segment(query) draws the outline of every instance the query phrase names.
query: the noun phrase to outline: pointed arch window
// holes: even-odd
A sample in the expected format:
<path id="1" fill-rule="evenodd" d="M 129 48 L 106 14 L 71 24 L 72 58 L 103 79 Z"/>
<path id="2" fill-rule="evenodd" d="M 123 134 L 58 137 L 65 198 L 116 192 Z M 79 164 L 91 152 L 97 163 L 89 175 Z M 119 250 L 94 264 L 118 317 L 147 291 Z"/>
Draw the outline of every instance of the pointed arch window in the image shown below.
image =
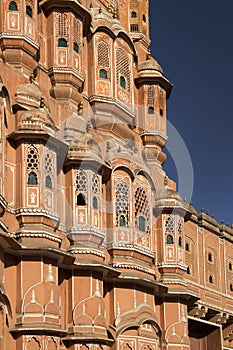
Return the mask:
<path id="1" fill-rule="evenodd" d="M 121 75 L 120 78 L 120 86 L 124 89 L 126 89 L 126 81 L 125 77 Z"/>
<path id="2" fill-rule="evenodd" d="M 181 247 L 182 247 L 183 243 L 182 241 L 182 237 L 180 236 L 179 235 L 178 242 L 178 246 Z"/>
<path id="3" fill-rule="evenodd" d="M 84 194 L 83 193 L 79 193 L 77 196 L 76 202 L 77 206 L 86 206 L 86 198 Z"/>
<path id="4" fill-rule="evenodd" d="M 138 221 L 138 226 L 140 231 L 145 233 L 146 231 L 146 221 L 144 217 L 143 216 L 139 216 Z"/>
<path id="5" fill-rule="evenodd" d="M 137 19 L 137 12 L 136 11 L 132 11 L 131 14 L 131 18 L 135 19 L 136 17 Z"/>
<path id="6" fill-rule="evenodd" d="M 142 16 L 142 19 L 145 24 L 146 22 L 146 17 L 144 13 Z"/>
<path id="7" fill-rule="evenodd" d="M 120 215 L 119 220 L 119 226 L 122 227 L 126 227 L 126 219 L 124 215 Z"/>
<path id="8" fill-rule="evenodd" d="M 209 283 L 213 284 L 213 279 L 212 275 L 209 275 Z"/>
<path id="9" fill-rule="evenodd" d="M 174 240 L 172 235 L 168 235 L 166 241 L 167 244 L 174 244 Z"/>
<path id="10" fill-rule="evenodd" d="M 77 53 L 79 53 L 79 46 L 75 41 L 73 44 L 73 50 Z"/>
<path id="11" fill-rule="evenodd" d="M 97 197 L 94 196 L 92 200 L 92 204 L 93 208 L 97 210 L 98 208 L 98 201 Z"/>
<path id="12" fill-rule="evenodd" d="M 38 185 L 38 178 L 36 173 L 34 172 L 30 172 L 28 175 L 28 182 L 26 182 L 30 185 Z"/>
<path id="13" fill-rule="evenodd" d="M 52 189 L 52 180 L 50 176 L 48 174 L 45 179 L 45 184 L 46 188 L 51 189 Z"/>
<path id="14" fill-rule="evenodd" d="M 67 44 L 67 40 L 64 38 L 59 38 L 58 41 L 58 47 L 67 47 L 68 45 Z"/>
<path id="15" fill-rule="evenodd" d="M 11 11 L 17 11 L 18 10 L 18 6 L 16 2 L 15 1 L 11 1 L 9 4 L 8 10 L 9 9 Z"/>
<path id="16" fill-rule="evenodd" d="M 99 72 L 99 78 L 104 79 L 108 79 L 107 71 L 104 69 L 100 69 Z"/>
<path id="17" fill-rule="evenodd" d="M 31 17 L 32 19 L 33 15 L 32 7 L 28 5 L 26 7 L 26 14 L 30 17 Z"/>
<path id="18" fill-rule="evenodd" d="M 154 115 L 155 109 L 154 111 L 154 107 L 150 107 L 152 106 L 148 107 L 148 114 L 150 115 Z"/>

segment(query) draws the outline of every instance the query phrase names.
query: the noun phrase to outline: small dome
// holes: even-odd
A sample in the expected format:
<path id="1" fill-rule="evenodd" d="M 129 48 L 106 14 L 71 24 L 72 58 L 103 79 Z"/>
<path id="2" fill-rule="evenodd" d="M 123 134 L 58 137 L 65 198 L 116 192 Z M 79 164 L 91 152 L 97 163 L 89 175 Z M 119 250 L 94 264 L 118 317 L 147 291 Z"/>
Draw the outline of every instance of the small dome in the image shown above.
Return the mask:
<path id="1" fill-rule="evenodd" d="M 154 70 L 158 71 L 162 74 L 163 74 L 163 70 L 162 68 L 157 61 L 153 58 L 152 58 L 150 59 L 149 59 L 145 61 L 139 63 L 138 70 L 139 72 L 145 70 Z"/>
<path id="2" fill-rule="evenodd" d="M 37 109 L 29 110 L 23 112 L 20 118 L 18 125 L 18 129 L 35 129 L 39 128 L 41 131 L 41 127 L 47 127 L 55 131 L 56 131 L 56 127 L 51 117 L 48 112 L 47 112 L 42 108 L 35 108 Z"/>
<path id="3" fill-rule="evenodd" d="M 70 151 L 74 151 L 82 153 L 90 153 L 94 154 L 100 158 L 102 158 L 101 149 L 96 135 L 90 130 L 89 130 L 73 141 L 70 146 Z"/>
<path id="4" fill-rule="evenodd" d="M 40 102 L 43 95 L 39 88 L 32 82 L 31 83 L 23 84 L 19 85 L 16 90 L 15 95 L 15 102 L 25 108 L 35 107 L 39 107 L 40 106 Z M 45 99 L 45 106 L 48 107 L 48 103 Z"/>

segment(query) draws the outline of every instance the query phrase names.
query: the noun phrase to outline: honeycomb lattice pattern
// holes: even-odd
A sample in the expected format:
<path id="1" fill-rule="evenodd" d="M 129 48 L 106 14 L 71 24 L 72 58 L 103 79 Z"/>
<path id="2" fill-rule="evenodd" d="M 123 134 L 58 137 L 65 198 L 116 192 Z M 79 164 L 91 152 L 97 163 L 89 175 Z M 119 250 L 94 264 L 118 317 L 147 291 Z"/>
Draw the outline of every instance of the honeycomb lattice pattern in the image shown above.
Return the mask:
<path id="1" fill-rule="evenodd" d="M 130 92 L 130 75 L 129 62 L 129 58 L 128 56 L 122 49 L 118 48 L 116 52 L 116 63 L 117 81 L 118 85 L 120 82 L 120 78 L 122 75 L 126 79 L 127 83 L 126 89 L 127 87 L 128 92 Z"/>
<path id="2" fill-rule="evenodd" d="M 67 15 L 62 12 L 58 12 L 60 13 L 57 13 L 56 24 L 56 30 L 57 36 L 63 38 L 67 38 L 68 36 L 68 29 L 69 31 L 68 24 L 68 19 Z"/>
<path id="3" fill-rule="evenodd" d="M 116 225 L 118 228 L 119 224 L 119 217 L 123 215 L 125 219 L 125 226 L 128 227 L 129 219 L 129 187 L 127 183 L 123 181 L 120 181 L 116 186 Z"/>
<path id="4" fill-rule="evenodd" d="M 92 179 L 92 192 L 93 194 L 97 194 L 98 195 L 100 191 L 99 180 L 98 176 L 95 172 L 95 174 L 93 174 Z"/>
<path id="5" fill-rule="evenodd" d="M 165 232 L 175 232 L 175 223 L 173 218 L 171 217 L 173 216 L 169 216 L 166 220 L 165 225 Z"/>
<path id="6" fill-rule="evenodd" d="M 150 86 L 148 87 L 147 96 L 147 104 L 150 105 L 154 105 L 155 103 L 155 90 L 154 86 Z"/>
<path id="7" fill-rule="evenodd" d="M 98 66 L 106 67 L 109 68 L 110 66 L 109 52 L 109 48 L 108 44 L 103 41 L 100 41 L 98 45 Z"/>
<path id="8" fill-rule="evenodd" d="M 146 232 L 147 234 L 150 230 L 150 212 L 149 203 L 146 192 L 143 188 L 139 187 L 138 187 L 135 192 L 134 197 L 135 213 L 135 218 L 136 220 L 139 216 L 143 216 L 145 218 L 146 222 Z M 136 222 L 138 222 L 139 221 L 137 219 Z M 138 227 L 138 223 L 136 224 Z"/>
<path id="9" fill-rule="evenodd" d="M 76 179 L 76 191 L 81 192 L 87 192 L 87 186 L 88 182 L 86 173 L 82 170 L 78 170 L 77 172 Z"/>
<path id="10" fill-rule="evenodd" d="M 74 17 L 73 20 L 73 42 L 77 43 L 78 45 L 80 42 L 80 24 L 78 19 Z"/>
<path id="11" fill-rule="evenodd" d="M 27 170 L 31 170 L 30 171 L 34 170 L 38 170 L 39 164 L 38 150 L 37 149 L 35 146 L 32 145 L 28 148 L 27 153 Z"/>
<path id="12" fill-rule="evenodd" d="M 53 158 L 50 152 L 47 151 L 45 154 L 44 159 L 45 172 L 48 174 L 53 174 Z"/>
<path id="13" fill-rule="evenodd" d="M 178 234 L 181 235 L 182 235 L 183 229 L 183 221 L 184 220 L 180 219 L 178 221 Z"/>

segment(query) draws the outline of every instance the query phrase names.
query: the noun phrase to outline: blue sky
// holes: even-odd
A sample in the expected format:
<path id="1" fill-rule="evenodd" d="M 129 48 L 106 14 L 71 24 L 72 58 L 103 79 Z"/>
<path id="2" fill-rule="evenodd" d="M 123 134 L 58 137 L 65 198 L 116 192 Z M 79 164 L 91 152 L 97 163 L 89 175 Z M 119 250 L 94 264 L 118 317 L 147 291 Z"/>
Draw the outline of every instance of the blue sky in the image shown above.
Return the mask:
<path id="1" fill-rule="evenodd" d="M 210 0 L 197 0 L 193 1 L 181 0 L 150 0 L 150 12 L 152 48 L 152 53 L 162 66 L 166 77 L 175 85 L 168 103 L 168 119 L 177 130 L 188 148 L 192 161 L 194 173 L 194 187 L 192 199 L 195 207 L 199 211 L 203 207 L 213 213 L 218 221 L 225 219 L 225 222 L 233 223 L 233 163 L 232 159 L 233 143 L 233 0 L 216 1 Z M 170 156 L 165 165 L 165 169 L 170 177 L 176 180 L 177 174 L 174 163 Z M 182 192 L 181 184 L 178 184 Z"/>

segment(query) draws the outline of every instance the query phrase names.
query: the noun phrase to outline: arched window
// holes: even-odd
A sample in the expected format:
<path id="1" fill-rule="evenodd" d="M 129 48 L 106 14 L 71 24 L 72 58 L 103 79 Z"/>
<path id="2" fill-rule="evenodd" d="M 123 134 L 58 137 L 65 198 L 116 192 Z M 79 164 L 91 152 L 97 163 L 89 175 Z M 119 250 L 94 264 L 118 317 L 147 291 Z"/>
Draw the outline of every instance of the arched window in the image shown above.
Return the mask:
<path id="1" fill-rule="evenodd" d="M 174 244 L 173 236 L 172 235 L 168 235 L 166 241 L 167 244 Z"/>
<path id="2" fill-rule="evenodd" d="M 126 80 L 124 76 L 120 76 L 120 86 L 124 89 L 126 89 Z"/>
<path id="3" fill-rule="evenodd" d="M 15 1 L 11 1 L 9 4 L 9 8 L 8 6 L 9 10 L 13 11 L 17 11 L 18 9 L 17 3 Z"/>
<path id="4" fill-rule="evenodd" d="M 30 17 L 32 18 L 32 9 L 28 4 L 26 7 L 26 14 Z"/>
<path id="5" fill-rule="evenodd" d="M 45 185 L 47 188 L 52 189 L 52 181 L 50 176 L 48 174 L 45 179 Z"/>
<path id="6" fill-rule="evenodd" d="M 120 215 L 119 220 L 119 227 L 126 227 L 126 219 L 124 215 Z"/>
<path id="7" fill-rule="evenodd" d="M 137 187 L 137 188 L 134 194 L 134 214 L 136 221 L 136 226 L 139 230 L 143 232 L 148 233 L 150 232 L 151 222 L 151 216 L 150 209 L 149 196 L 145 188 L 141 187 Z"/>
<path id="8" fill-rule="evenodd" d="M 185 246 L 185 250 L 188 251 L 190 250 L 189 243 L 186 243 Z"/>
<path id="9" fill-rule="evenodd" d="M 145 24 L 146 22 L 146 17 L 144 13 L 142 16 L 142 19 Z"/>
<path id="10" fill-rule="evenodd" d="M 131 14 L 131 18 L 137 18 L 137 14 L 136 11 L 132 11 Z"/>
<path id="11" fill-rule="evenodd" d="M 233 285 L 231 283 L 230 286 L 230 291 L 233 292 Z"/>
<path id="12" fill-rule="evenodd" d="M 92 201 L 92 205 L 94 209 L 98 209 L 98 201 L 97 197 L 93 197 Z"/>
<path id="13" fill-rule="evenodd" d="M 188 265 L 186 273 L 190 275 L 190 267 Z"/>
<path id="14" fill-rule="evenodd" d="M 174 220 L 172 216 L 170 216 L 166 219 L 165 226 L 165 232 L 174 232 L 175 230 L 175 224 Z"/>
<path id="15" fill-rule="evenodd" d="M 183 237 L 179 236 L 178 240 L 178 244 L 181 248 L 182 246 L 182 238 Z"/>
<path id="16" fill-rule="evenodd" d="M 128 226 L 129 218 L 129 188 L 128 184 L 124 181 L 119 181 L 116 186 L 115 190 L 116 200 L 115 199 L 116 205 L 116 226 L 126 227 Z"/>
<path id="17" fill-rule="evenodd" d="M 209 279 L 209 283 L 213 284 L 213 278 L 210 274 Z"/>
<path id="18" fill-rule="evenodd" d="M 233 263 L 229 262 L 229 270 L 232 271 L 232 264 Z"/>
<path id="19" fill-rule="evenodd" d="M 210 253 L 208 253 L 208 261 L 211 262 L 212 262 L 212 254 Z"/>
<path id="20" fill-rule="evenodd" d="M 123 88 L 130 92 L 130 79 L 131 75 L 130 68 L 130 60 L 128 55 L 125 51 L 120 48 L 117 48 L 116 53 L 116 72 L 117 84 L 119 85 Z"/>
<path id="21" fill-rule="evenodd" d="M 99 72 L 99 78 L 106 79 L 108 79 L 107 72 L 105 69 L 100 69 Z"/>
<path id="22" fill-rule="evenodd" d="M 163 117 L 163 109 L 160 109 L 160 116 Z"/>
<path id="23" fill-rule="evenodd" d="M 109 46 L 106 42 L 102 41 L 98 43 L 97 54 L 98 67 L 99 66 L 109 68 L 110 66 L 109 48 Z"/>
<path id="24" fill-rule="evenodd" d="M 73 50 L 77 53 L 79 53 L 79 47 L 77 43 L 75 41 L 73 44 Z"/>
<path id="25" fill-rule="evenodd" d="M 36 173 L 34 172 L 30 172 L 28 175 L 28 184 L 31 185 L 38 185 L 38 178 Z"/>
<path id="26" fill-rule="evenodd" d="M 146 232 L 146 221 L 144 217 L 143 216 L 139 216 L 138 223 L 139 230 L 142 232 Z"/>
<path id="27" fill-rule="evenodd" d="M 150 107 L 152 106 L 148 107 L 148 114 L 153 115 L 154 113 L 154 107 Z"/>
<path id="28" fill-rule="evenodd" d="M 59 38 L 58 41 L 58 47 L 67 47 L 67 40 L 64 38 Z"/>
<path id="29" fill-rule="evenodd" d="M 83 193 L 79 193 L 77 196 L 77 198 L 76 202 L 77 206 L 86 206 L 86 198 L 84 194 Z"/>

